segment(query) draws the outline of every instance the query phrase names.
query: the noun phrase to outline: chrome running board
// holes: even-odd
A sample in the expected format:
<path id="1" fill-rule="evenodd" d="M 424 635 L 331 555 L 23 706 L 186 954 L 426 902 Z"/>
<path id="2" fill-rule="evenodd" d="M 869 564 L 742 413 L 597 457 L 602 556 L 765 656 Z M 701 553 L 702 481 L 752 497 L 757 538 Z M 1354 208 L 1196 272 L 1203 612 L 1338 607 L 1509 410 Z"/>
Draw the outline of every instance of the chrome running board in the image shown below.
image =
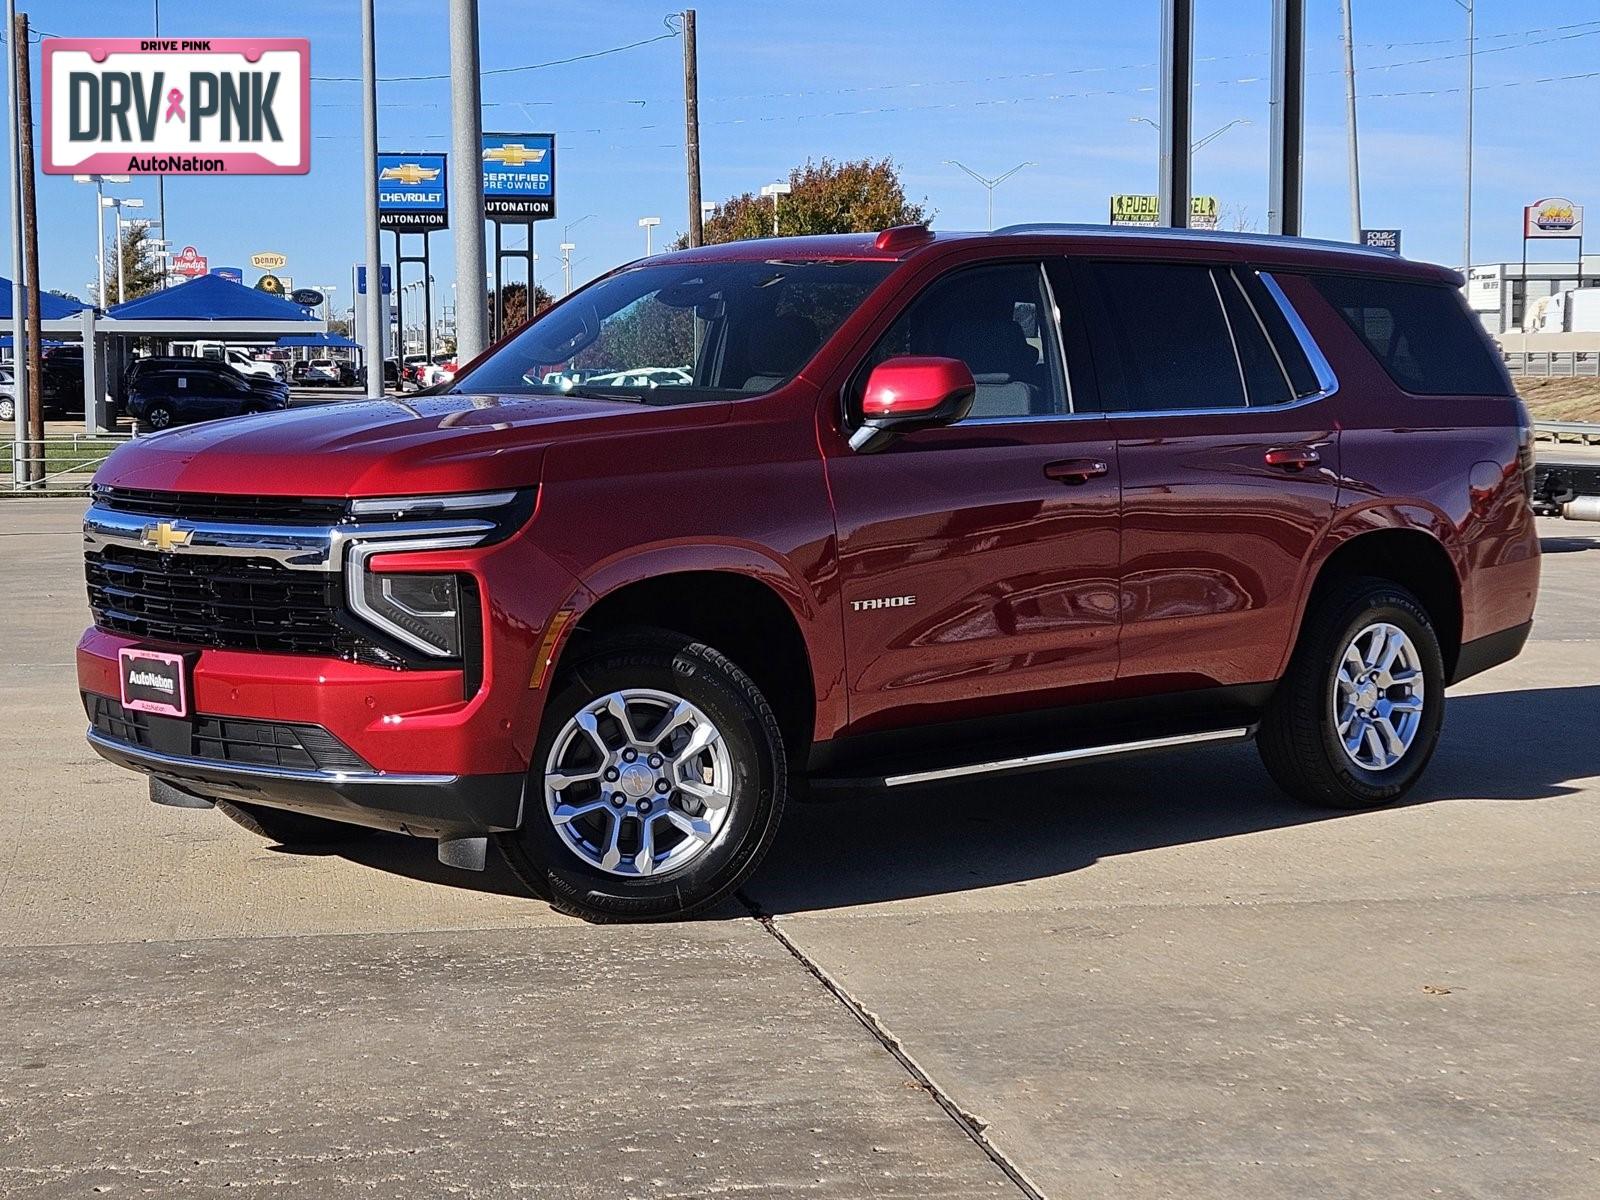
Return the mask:
<path id="1" fill-rule="evenodd" d="M 892 787 L 930 783 L 971 776 L 1034 768 L 1185 746 L 1245 741 L 1254 735 L 1254 726 L 1241 726 L 1230 728 L 1190 733 L 1026 755 L 1012 758 L 885 776 L 883 786 Z"/>

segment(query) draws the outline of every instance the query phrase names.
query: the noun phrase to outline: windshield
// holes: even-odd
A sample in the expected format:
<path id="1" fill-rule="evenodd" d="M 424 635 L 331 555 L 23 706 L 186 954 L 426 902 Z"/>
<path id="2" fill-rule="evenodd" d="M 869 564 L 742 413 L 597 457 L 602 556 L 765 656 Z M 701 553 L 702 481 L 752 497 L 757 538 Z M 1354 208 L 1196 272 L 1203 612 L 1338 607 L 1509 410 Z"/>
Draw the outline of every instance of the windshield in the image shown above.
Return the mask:
<path id="1" fill-rule="evenodd" d="M 452 391 L 546 395 L 581 394 L 670 403 L 739 397 L 769 392 L 800 371 L 828 337 L 890 271 L 893 263 L 831 260 L 769 262 L 661 263 L 634 268 L 600 281 L 532 322 L 521 334 L 457 381 Z"/>

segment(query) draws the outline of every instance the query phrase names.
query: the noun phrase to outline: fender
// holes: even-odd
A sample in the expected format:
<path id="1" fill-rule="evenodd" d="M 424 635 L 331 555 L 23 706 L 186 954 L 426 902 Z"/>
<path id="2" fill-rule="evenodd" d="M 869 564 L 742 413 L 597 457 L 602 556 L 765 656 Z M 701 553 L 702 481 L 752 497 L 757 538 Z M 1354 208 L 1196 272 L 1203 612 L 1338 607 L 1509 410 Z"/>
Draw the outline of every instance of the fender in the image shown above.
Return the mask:
<path id="1" fill-rule="evenodd" d="M 832 571 L 824 573 L 821 586 L 815 586 L 791 563 L 759 544 L 739 539 L 698 539 L 654 543 L 629 550 L 600 561 L 585 572 L 565 607 L 578 619 L 568 621 L 551 653 L 557 661 L 584 615 L 607 597 L 633 584 L 689 573 L 719 573 L 753 580 L 775 594 L 794 619 L 804 643 L 816 693 L 814 725 L 817 736 L 827 736 L 847 722 L 843 649 L 838 593 Z"/>
<path id="2" fill-rule="evenodd" d="M 1342 510 L 1336 514 L 1307 562 L 1300 581 L 1294 635 L 1285 649 L 1278 673 L 1280 678 L 1285 671 L 1302 632 L 1313 590 L 1329 560 L 1340 549 L 1364 536 L 1386 531 L 1410 531 L 1428 536 L 1444 551 L 1453 571 L 1458 595 L 1463 591 L 1468 556 L 1457 524 L 1437 506 L 1416 499 L 1386 500 L 1371 501 Z"/>

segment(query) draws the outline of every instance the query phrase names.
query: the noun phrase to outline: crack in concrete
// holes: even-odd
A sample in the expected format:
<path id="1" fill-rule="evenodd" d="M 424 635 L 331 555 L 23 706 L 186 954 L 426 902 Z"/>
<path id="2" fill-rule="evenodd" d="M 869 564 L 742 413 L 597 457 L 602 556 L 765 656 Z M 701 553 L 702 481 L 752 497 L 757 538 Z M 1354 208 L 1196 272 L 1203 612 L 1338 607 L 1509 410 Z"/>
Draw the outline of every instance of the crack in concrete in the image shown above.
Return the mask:
<path id="1" fill-rule="evenodd" d="M 964 1109 L 910 1056 L 899 1039 L 887 1030 L 877 1016 L 858 1001 L 801 949 L 754 900 L 741 890 L 736 897 L 753 919 L 819 982 L 902 1067 L 917 1085 L 939 1105 L 968 1139 L 999 1169 L 1027 1200 L 1047 1200 L 1043 1192 L 1031 1182 L 1017 1165 L 986 1136 L 987 1123 Z"/>

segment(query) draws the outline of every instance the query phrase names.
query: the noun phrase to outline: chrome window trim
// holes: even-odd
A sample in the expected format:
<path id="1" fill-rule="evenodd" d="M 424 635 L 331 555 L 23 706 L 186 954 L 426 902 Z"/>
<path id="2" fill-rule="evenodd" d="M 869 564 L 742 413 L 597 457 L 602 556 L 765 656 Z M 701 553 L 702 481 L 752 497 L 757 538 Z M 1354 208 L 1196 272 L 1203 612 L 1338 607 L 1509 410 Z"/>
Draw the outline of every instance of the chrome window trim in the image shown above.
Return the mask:
<path id="1" fill-rule="evenodd" d="M 458 776 L 445 774 L 389 774 L 377 771 L 357 772 L 279 767 L 164 753 L 102 735 L 91 726 L 85 733 L 90 745 L 102 754 L 109 752 L 141 761 L 141 768 L 154 772 L 183 770 L 211 772 L 221 776 L 243 776 L 329 784 L 449 785 L 457 781 Z"/>
<path id="2" fill-rule="evenodd" d="M 1072 415 L 1077 412 L 1071 377 L 1071 365 L 1068 360 L 1065 348 L 1061 312 L 1046 261 L 1040 260 L 1039 271 L 1043 282 L 1045 295 L 1050 309 L 1058 354 L 1058 361 L 1066 406 L 1065 413 L 1052 415 Z"/>
<path id="3" fill-rule="evenodd" d="M 1279 307 L 1312 367 L 1319 384 L 1319 391 L 1298 399 L 1301 403 L 1325 398 L 1338 391 L 1339 383 L 1335 372 L 1296 310 L 1271 272 L 1258 270 L 1256 274 Z"/>
<path id="4" fill-rule="evenodd" d="M 1251 314 L 1262 337 L 1272 353 L 1286 386 L 1286 390 L 1291 398 L 1295 397 L 1293 380 L 1289 375 L 1280 350 L 1268 331 L 1257 307 L 1249 293 L 1242 283 L 1236 269 L 1230 269 L 1227 274 L 1234 288 Z M 1278 407 L 1274 405 L 1261 405 L 1253 407 Z"/>
<path id="5" fill-rule="evenodd" d="M 1217 268 L 1213 267 L 1208 274 L 1218 306 L 1218 310 L 1228 334 L 1241 390 L 1241 407 L 1249 409 L 1249 387 L 1238 344 L 1237 337 L 1217 280 Z"/>

